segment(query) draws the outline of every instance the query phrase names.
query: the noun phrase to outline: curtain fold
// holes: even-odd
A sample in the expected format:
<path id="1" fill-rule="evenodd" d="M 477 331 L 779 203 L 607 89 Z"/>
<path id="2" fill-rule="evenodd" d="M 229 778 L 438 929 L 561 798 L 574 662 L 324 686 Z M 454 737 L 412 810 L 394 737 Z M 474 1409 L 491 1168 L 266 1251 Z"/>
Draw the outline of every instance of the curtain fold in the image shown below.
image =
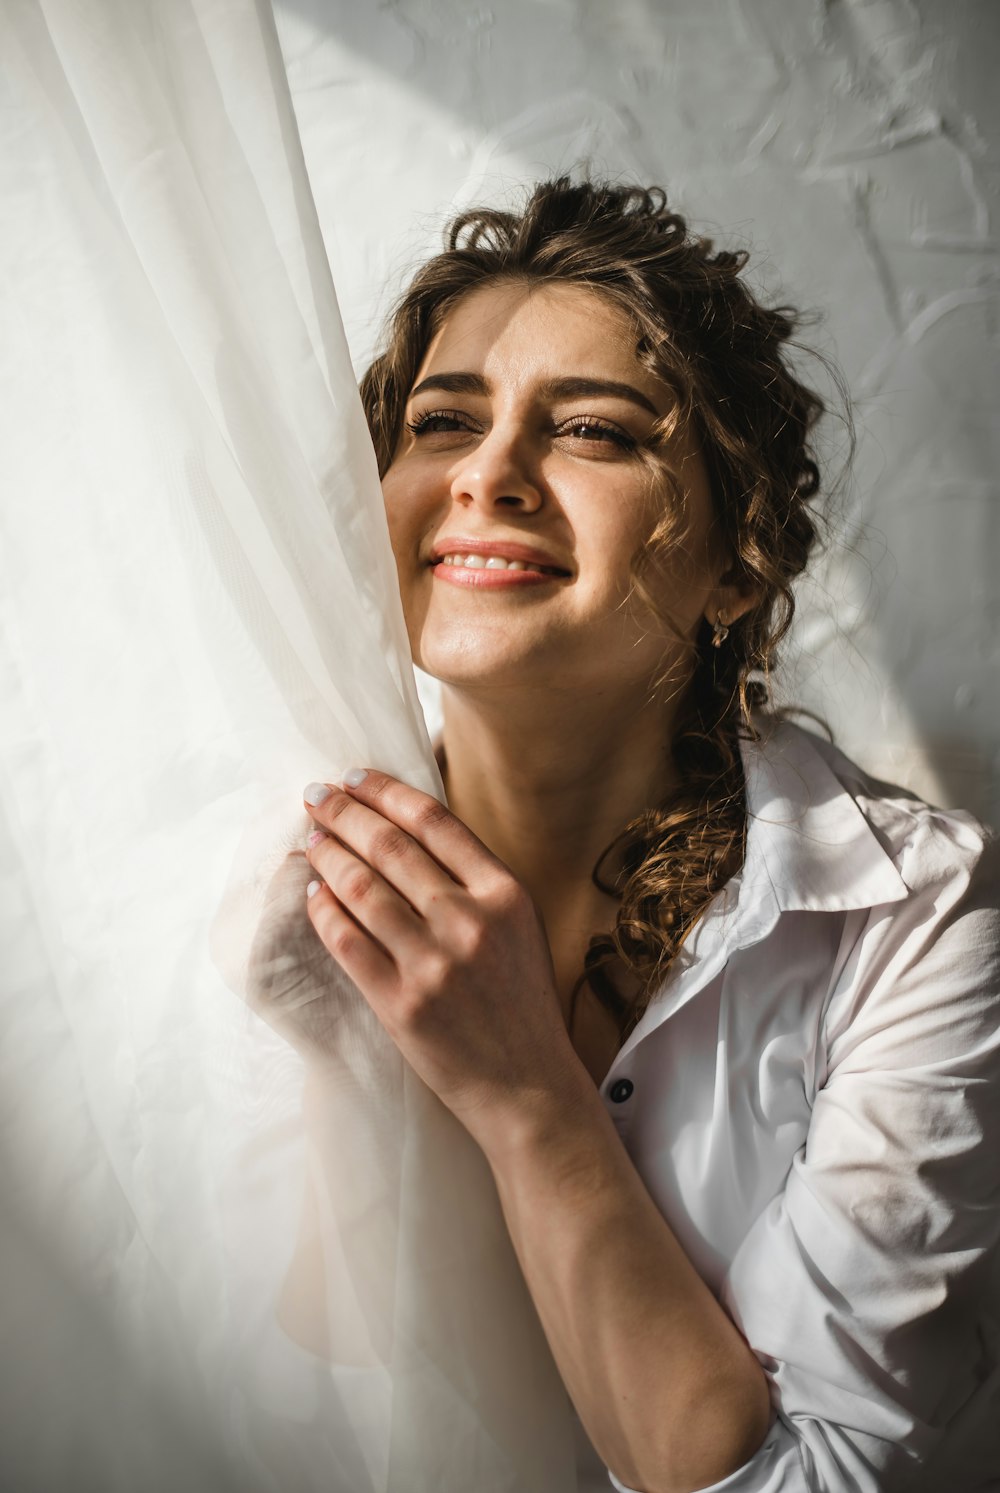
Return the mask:
<path id="1" fill-rule="evenodd" d="M 0 1059 L 4 1212 L 0 1250 L 11 1277 L 1 1324 L 6 1385 L 0 1480 L 19 1489 L 200 1487 L 349 1490 L 353 1493 L 562 1493 L 575 1487 L 569 1408 L 513 1257 L 484 1158 L 403 1064 L 361 999 L 316 943 L 305 915 L 301 784 L 367 762 L 441 794 L 417 698 L 375 468 L 311 197 L 269 4 L 250 0 L 6 0 L 0 12 L 0 493 Z M 305 1082 L 304 1033 L 325 1059 Z"/>

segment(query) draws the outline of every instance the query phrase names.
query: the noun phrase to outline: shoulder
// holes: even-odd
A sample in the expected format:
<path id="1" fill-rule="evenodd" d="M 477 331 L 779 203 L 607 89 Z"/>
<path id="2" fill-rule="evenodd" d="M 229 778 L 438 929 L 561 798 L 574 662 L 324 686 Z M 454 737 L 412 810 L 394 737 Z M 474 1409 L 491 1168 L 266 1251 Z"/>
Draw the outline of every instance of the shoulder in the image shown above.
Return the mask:
<path id="1" fill-rule="evenodd" d="M 968 812 L 931 805 L 900 786 L 877 779 L 830 742 L 786 719 L 762 721 L 759 740 L 743 744 L 749 819 L 748 854 L 756 835 L 773 870 L 777 861 L 811 891 L 813 904 L 845 908 L 909 902 L 929 896 L 948 903 L 972 891 L 982 902 L 1000 903 L 1000 839 Z"/>
<path id="2" fill-rule="evenodd" d="M 974 865 L 996 841 L 996 835 L 970 813 L 956 808 L 946 809 L 928 803 L 902 787 L 874 778 L 829 742 L 809 735 L 811 747 L 824 757 L 837 779 L 858 805 L 872 829 L 882 840 L 887 851 L 901 867 L 908 866 L 915 875 L 934 875 L 935 871 L 946 872 L 957 865 Z"/>
<path id="3" fill-rule="evenodd" d="M 987 1277 L 1000 1228 L 997 1153 L 1000 1141 L 1000 945 L 995 839 L 970 815 L 929 805 L 894 784 L 879 782 L 832 745 L 796 726 L 780 722 L 746 747 L 749 867 L 756 896 L 765 903 L 771 887 L 774 943 L 751 969 L 764 998 L 764 1020 L 752 1007 L 757 988 L 743 984 L 740 1005 L 751 1009 L 760 1059 L 752 1109 L 766 1118 L 755 1138 L 758 1159 L 779 1133 L 772 1117 L 784 1062 L 807 1114 L 784 1143 L 796 1147 L 780 1190 L 756 1216 L 733 1259 L 720 1296 L 767 1367 L 784 1426 L 824 1488 L 844 1486 L 844 1468 L 858 1469 L 851 1486 L 887 1487 L 939 1440 L 957 1470 L 967 1448 L 945 1425 L 971 1393 L 965 1366 L 978 1362 L 989 1373 Z M 815 1026 L 802 1022 L 802 1048 L 793 1046 L 796 995 Z M 730 1043 L 740 1073 L 747 1072 L 744 1051 Z M 732 1069 L 724 1114 L 734 1114 Z"/>
<path id="4" fill-rule="evenodd" d="M 830 743 L 783 722 L 758 748 L 768 765 L 754 769 L 800 795 L 794 831 L 778 835 L 779 851 L 793 864 L 796 887 L 812 876 L 810 908 L 837 910 L 845 914 L 827 994 L 823 1024 L 829 1076 L 880 1069 L 901 1072 L 934 1067 L 941 1083 L 1000 1075 L 1000 841 L 969 813 L 932 806 L 899 787 L 873 778 Z M 773 856 L 774 834 L 764 829 L 765 851 Z M 789 893 L 791 906 L 806 906 L 805 897 Z"/>

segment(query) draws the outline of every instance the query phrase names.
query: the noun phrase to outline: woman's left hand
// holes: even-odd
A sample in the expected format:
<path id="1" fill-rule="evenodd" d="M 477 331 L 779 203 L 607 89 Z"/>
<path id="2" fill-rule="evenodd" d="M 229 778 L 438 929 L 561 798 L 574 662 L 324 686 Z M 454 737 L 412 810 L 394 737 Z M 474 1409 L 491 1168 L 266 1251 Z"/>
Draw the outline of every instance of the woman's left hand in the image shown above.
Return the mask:
<path id="1" fill-rule="evenodd" d="M 314 928 L 331 956 L 357 985 L 406 1060 L 487 1151 L 492 1137 L 534 1104 L 549 1102 L 561 1081 L 577 1084 L 582 1067 L 569 1041 L 556 990 L 551 956 L 542 920 L 528 892 L 468 828 L 435 799 L 383 773 L 372 771 L 346 790 L 331 786 L 321 804 L 312 803 L 326 785 L 311 785 L 305 805 L 322 833 L 305 851 L 319 878 L 306 904 Z"/>

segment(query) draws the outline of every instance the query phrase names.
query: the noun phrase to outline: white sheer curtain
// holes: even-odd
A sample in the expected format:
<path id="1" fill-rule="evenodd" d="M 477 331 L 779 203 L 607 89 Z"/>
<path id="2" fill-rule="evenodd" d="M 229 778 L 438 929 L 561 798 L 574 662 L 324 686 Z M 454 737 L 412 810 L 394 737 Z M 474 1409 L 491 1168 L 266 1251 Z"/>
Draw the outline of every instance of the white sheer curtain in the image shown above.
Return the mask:
<path id="1" fill-rule="evenodd" d="M 402 1064 L 356 992 L 342 985 L 320 1006 L 335 969 L 315 953 L 303 907 L 301 784 L 360 762 L 381 766 L 430 791 L 441 791 L 416 698 L 375 470 L 303 164 L 269 5 L 262 0 L 4 0 L 0 13 L 0 423 L 0 832 L 3 1359 L 0 1483 L 19 1489 L 344 1489 L 356 1493 L 561 1493 L 575 1486 L 568 1407 L 510 1248 L 482 1157 Z M 333 1066 L 303 1097 L 303 1061 L 277 1029 L 318 1009 Z"/>

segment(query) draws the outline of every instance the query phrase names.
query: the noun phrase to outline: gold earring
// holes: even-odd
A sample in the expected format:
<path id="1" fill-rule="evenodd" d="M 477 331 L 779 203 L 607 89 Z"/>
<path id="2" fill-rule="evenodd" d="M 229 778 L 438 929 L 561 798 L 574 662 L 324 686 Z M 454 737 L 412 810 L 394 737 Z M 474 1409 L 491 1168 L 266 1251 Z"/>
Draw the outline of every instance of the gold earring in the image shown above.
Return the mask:
<path id="1" fill-rule="evenodd" d="M 712 646 L 717 649 L 721 647 L 728 637 L 730 631 L 729 626 L 725 623 L 720 613 L 714 624 L 713 635 L 711 640 Z"/>

